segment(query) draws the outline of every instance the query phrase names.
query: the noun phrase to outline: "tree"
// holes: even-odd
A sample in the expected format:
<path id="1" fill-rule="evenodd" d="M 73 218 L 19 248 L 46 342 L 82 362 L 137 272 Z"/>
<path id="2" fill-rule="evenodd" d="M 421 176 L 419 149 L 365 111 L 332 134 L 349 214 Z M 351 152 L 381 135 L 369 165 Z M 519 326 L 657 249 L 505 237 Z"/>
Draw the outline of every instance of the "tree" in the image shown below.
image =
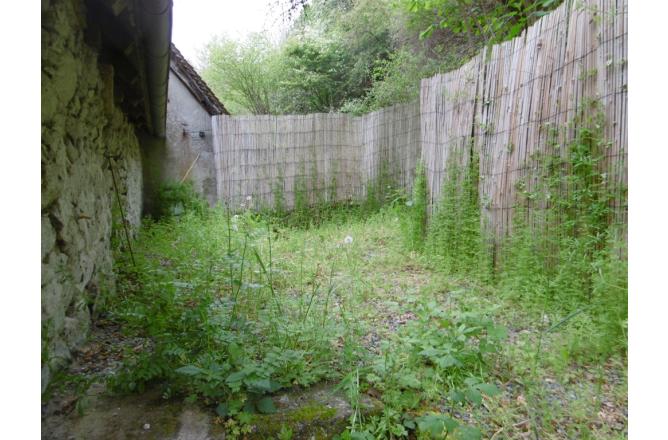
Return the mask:
<path id="1" fill-rule="evenodd" d="M 294 40 L 285 47 L 284 60 L 287 75 L 282 84 L 286 94 L 291 96 L 292 102 L 286 103 L 286 110 L 299 113 L 320 112 L 327 112 L 337 110 L 347 94 L 346 86 L 347 74 L 350 63 L 346 52 L 343 47 L 335 42 L 309 41 Z"/>
<path id="2" fill-rule="evenodd" d="M 232 113 L 270 114 L 276 113 L 275 90 L 277 80 L 280 76 L 280 64 L 275 47 L 263 35 L 253 34 L 244 42 L 239 42 L 223 37 L 214 38 L 206 47 L 202 59 L 204 67 L 202 72 L 202 76 L 216 94 L 225 104 Z"/>
<path id="3" fill-rule="evenodd" d="M 560 4 L 562 0 L 404 0 L 411 12 L 417 14 L 423 11 L 430 11 L 434 13 L 435 21 L 422 32 L 421 37 L 428 37 L 437 28 L 447 28 L 456 33 L 463 33 L 469 36 L 482 36 L 487 43 L 495 43 L 512 38 L 518 35 L 536 19 L 546 14 Z"/>

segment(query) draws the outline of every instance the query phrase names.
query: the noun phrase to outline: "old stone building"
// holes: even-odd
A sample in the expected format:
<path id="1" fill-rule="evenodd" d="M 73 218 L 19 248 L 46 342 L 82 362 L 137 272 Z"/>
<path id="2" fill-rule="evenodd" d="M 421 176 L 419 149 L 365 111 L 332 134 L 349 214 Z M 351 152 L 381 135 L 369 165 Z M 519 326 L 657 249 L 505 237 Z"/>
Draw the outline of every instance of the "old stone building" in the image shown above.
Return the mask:
<path id="1" fill-rule="evenodd" d="M 124 246 L 138 230 L 142 213 L 152 210 L 154 191 L 162 180 L 168 76 L 172 18 L 172 0 L 42 0 L 41 100 L 42 133 L 41 148 L 41 230 L 42 390 L 47 385 L 54 370 L 65 364 L 85 339 L 97 306 L 116 289 L 112 267 L 114 246 Z"/>
<path id="2" fill-rule="evenodd" d="M 165 159 L 164 178 L 173 181 L 186 180 L 192 182 L 195 190 L 206 198 L 210 205 L 214 205 L 218 200 L 211 117 L 215 115 L 229 114 L 224 106 L 173 44 L 171 50 L 167 114 L 167 153 Z"/>

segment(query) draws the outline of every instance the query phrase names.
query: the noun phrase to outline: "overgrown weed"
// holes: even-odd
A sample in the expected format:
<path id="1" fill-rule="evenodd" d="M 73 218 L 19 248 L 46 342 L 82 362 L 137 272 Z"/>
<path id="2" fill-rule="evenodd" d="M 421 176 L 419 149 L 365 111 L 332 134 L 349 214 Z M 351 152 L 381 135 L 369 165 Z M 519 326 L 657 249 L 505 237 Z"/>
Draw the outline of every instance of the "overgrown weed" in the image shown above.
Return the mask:
<path id="1" fill-rule="evenodd" d="M 587 101 L 581 108 L 569 127 L 552 129 L 548 153 L 534 154 L 533 159 L 537 173 L 520 181 L 517 186 L 521 196 L 514 211 L 512 230 L 505 241 L 496 246 L 489 246 L 492 241 L 482 220 L 478 184 L 479 174 L 478 153 L 471 147 L 466 158 L 454 153 L 450 155 L 439 204 L 435 207 L 424 242 L 425 254 L 436 261 L 437 267 L 449 274 L 463 274 L 498 289 L 499 294 L 529 309 L 534 316 L 547 316 L 555 322 L 576 310 L 582 309 L 582 316 L 563 330 L 567 343 L 564 348 L 572 358 L 584 362 L 599 354 L 604 359 L 614 353 L 625 352 L 627 303 L 625 247 L 617 238 L 611 203 L 617 194 L 616 189 L 608 184 L 603 164 L 604 151 L 608 144 L 603 137 L 603 118 L 598 101 Z M 421 219 L 409 211 L 403 217 L 416 228 L 421 227 Z M 574 132 L 570 141 L 559 144 L 560 129 Z M 414 240 L 414 234 L 404 227 L 404 235 L 408 241 Z M 587 334 L 589 338 L 576 338 L 578 334 Z M 532 180 L 532 188 L 526 188 L 528 180 Z"/>
<path id="2" fill-rule="evenodd" d="M 182 395 L 216 407 L 220 416 L 226 417 L 254 411 L 269 413 L 274 410 L 272 401 L 266 396 L 282 388 L 310 385 L 325 379 L 336 379 L 344 359 L 334 343 L 341 338 L 350 343 L 355 319 L 341 319 L 340 310 L 329 304 L 335 285 L 314 285 L 302 296 L 289 295 L 276 289 L 281 275 L 276 269 L 272 247 L 275 233 L 270 225 L 248 211 L 233 216 L 223 207 L 201 216 L 191 212 L 146 225 L 136 245 L 136 267 L 122 257 L 118 259 L 119 290 L 123 292 L 109 307 L 109 313 L 126 331 L 146 338 L 148 342 L 143 351 L 126 353 L 124 368 L 109 380 L 113 389 L 126 392 L 139 391 L 150 385 L 161 386 L 165 396 Z"/>
<path id="3" fill-rule="evenodd" d="M 596 118 L 581 114 L 574 139 L 565 145 L 554 143 L 554 154 L 535 158 L 540 174 L 539 184 L 523 192 L 509 239 L 495 251 L 481 221 L 477 163 L 472 145 L 468 162 L 452 156 L 438 206 L 425 228 L 427 197 L 424 175 L 420 169 L 410 198 L 388 185 L 369 188 L 370 199 L 360 204 L 320 202 L 310 206 L 307 192 L 297 198 L 296 210 L 289 212 L 278 205 L 268 212 L 191 209 L 147 224 L 136 246 L 136 266 L 123 254 L 117 259 L 121 294 L 109 302 L 109 313 L 129 331 L 148 338 L 144 351 L 127 354 L 125 368 L 110 381 L 116 389 L 130 391 L 156 384 L 168 395 L 183 395 L 213 407 L 239 437 L 249 429 L 248 412 L 274 412 L 270 395 L 278 390 L 328 380 L 339 380 L 354 409 L 349 428 L 340 438 L 399 438 L 414 435 L 419 438 L 479 438 L 501 432 L 511 435 L 531 430 L 542 438 L 616 436 L 620 429 L 606 430 L 595 408 L 608 399 L 624 406 L 624 383 L 610 382 L 607 370 L 624 370 L 626 347 L 626 261 L 610 220 L 610 196 L 599 169 L 600 149 L 605 147 Z M 372 394 L 383 402 L 382 413 L 366 418 L 360 404 L 363 393 Z M 522 206 L 543 206 L 529 214 Z M 595 377 L 587 371 L 597 365 Z"/>
<path id="4" fill-rule="evenodd" d="M 547 401 L 545 381 L 562 382 L 568 388 L 593 365 L 603 366 L 610 362 L 625 364 L 627 344 L 627 312 L 626 249 L 613 218 L 612 202 L 625 192 L 608 184 L 603 158 L 608 144 L 603 137 L 603 120 L 598 102 L 590 101 L 583 105 L 569 127 L 552 130 L 548 152 L 534 155 L 533 159 L 537 173 L 518 183 L 519 200 L 514 213 L 512 229 L 505 241 L 493 247 L 480 213 L 477 154 L 471 147 L 468 161 L 456 154 L 450 155 L 439 203 L 435 208 L 423 244 L 424 256 L 435 269 L 467 281 L 477 293 L 459 298 L 459 307 L 470 302 L 476 309 L 495 302 L 499 306 L 493 315 L 511 328 L 513 343 L 504 351 L 505 366 L 498 371 L 506 380 L 517 380 L 522 384 L 525 413 L 534 436 L 552 438 L 555 432 L 591 439 L 602 432 L 602 426 L 592 428 L 591 420 L 598 416 L 589 409 L 576 416 L 578 399 L 555 398 Z M 419 217 L 407 209 L 399 214 L 415 228 L 419 227 Z M 557 424 L 566 418 L 578 419 L 572 429 L 563 429 Z M 560 130 L 568 130 L 573 134 L 569 141 L 559 143 Z M 411 227 L 402 229 L 406 242 L 411 243 Z M 600 389 L 591 397 L 600 400 L 602 393 Z M 493 299 L 481 294 L 484 290 L 492 293 Z M 566 399 L 568 408 L 558 408 Z"/>

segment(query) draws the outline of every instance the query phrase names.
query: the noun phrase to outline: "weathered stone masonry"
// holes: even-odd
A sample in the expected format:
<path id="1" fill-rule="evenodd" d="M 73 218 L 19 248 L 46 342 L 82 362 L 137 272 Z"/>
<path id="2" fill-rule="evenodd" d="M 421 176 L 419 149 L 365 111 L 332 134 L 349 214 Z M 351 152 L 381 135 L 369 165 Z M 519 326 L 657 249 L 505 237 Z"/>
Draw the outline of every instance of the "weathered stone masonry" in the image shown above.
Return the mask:
<path id="1" fill-rule="evenodd" d="M 84 42 L 85 12 L 80 1 L 73 0 L 52 1 L 42 15 L 42 87 L 41 199 L 42 371 L 42 388 L 48 383 L 50 372 L 68 360 L 72 353 L 85 339 L 90 322 L 90 314 L 97 299 L 114 289 L 111 245 L 112 225 L 121 221 L 113 187 L 110 165 L 114 168 L 127 224 L 134 234 L 139 225 L 142 205 L 142 173 L 140 149 L 134 128 L 114 103 L 113 70 L 112 66 L 98 66 L 98 54 Z"/>

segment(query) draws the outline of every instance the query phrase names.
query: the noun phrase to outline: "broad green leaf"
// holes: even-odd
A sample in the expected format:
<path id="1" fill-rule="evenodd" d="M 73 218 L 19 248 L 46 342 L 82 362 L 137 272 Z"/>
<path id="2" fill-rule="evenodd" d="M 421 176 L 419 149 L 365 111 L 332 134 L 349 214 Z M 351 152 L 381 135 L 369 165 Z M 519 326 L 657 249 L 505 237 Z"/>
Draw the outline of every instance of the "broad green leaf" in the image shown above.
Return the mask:
<path id="1" fill-rule="evenodd" d="M 243 413 L 249 414 L 253 414 L 257 412 L 255 403 L 251 400 L 249 399 L 244 402 L 243 411 Z"/>
<path id="2" fill-rule="evenodd" d="M 470 387 L 473 387 L 480 383 L 480 381 L 478 378 L 474 377 L 468 377 L 464 379 L 464 383 Z"/>
<path id="3" fill-rule="evenodd" d="M 375 438 L 370 433 L 366 431 L 362 432 L 356 432 L 354 431 L 350 433 L 350 439 L 353 440 L 372 440 Z"/>
<path id="4" fill-rule="evenodd" d="M 479 390 L 486 395 L 492 397 L 499 394 L 500 392 L 498 388 L 495 385 L 487 383 L 482 383 L 477 385 L 477 389 Z"/>
<path id="5" fill-rule="evenodd" d="M 461 362 L 455 358 L 456 357 L 449 355 L 445 355 L 447 356 L 440 357 L 436 359 L 435 360 L 435 361 L 439 367 L 443 368 L 447 368 L 453 366 L 457 366 L 461 365 Z"/>
<path id="6" fill-rule="evenodd" d="M 432 437 L 442 438 L 443 434 L 452 432 L 459 425 L 456 421 L 448 417 L 441 415 L 436 415 L 433 414 L 415 418 L 418 425 L 419 431 L 429 433 Z"/>
<path id="7" fill-rule="evenodd" d="M 245 411 L 247 412 L 242 412 L 236 416 L 241 424 L 250 424 L 252 421 L 253 417 L 251 414 L 255 411 Z M 247 400 L 247 404 L 252 402 L 248 401 Z M 253 407 L 252 403 L 250 406 Z"/>
<path id="8" fill-rule="evenodd" d="M 414 375 L 410 374 L 405 374 L 407 375 L 404 375 L 399 378 L 399 382 L 400 386 L 405 387 L 414 388 L 416 389 L 421 387 L 421 383 Z"/>
<path id="9" fill-rule="evenodd" d="M 237 372 L 231 373 L 226 379 L 227 384 L 228 383 L 232 383 L 241 382 L 246 376 L 246 372 L 244 371 L 239 371 Z"/>
<path id="10" fill-rule="evenodd" d="M 256 403 L 256 404 L 258 411 L 263 414 L 272 414 L 276 412 L 277 410 L 274 404 L 272 399 L 269 397 L 265 397 L 261 399 Z"/>
<path id="11" fill-rule="evenodd" d="M 228 352 L 233 363 L 237 363 L 237 362 L 242 360 L 244 355 L 244 351 L 235 343 L 231 343 L 228 347 Z"/>
<path id="12" fill-rule="evenodd" d="M 464 402 L 465 398 L 465 397 L 464 393 L 458 390 L 451 390 L 449 394 L 451 399 L 455 402 L 460 403 Z"/>
<path id="13" fill-rule="evenodd" d="M 482 433 L 479 429 L 469 426 L 462 426 L 457 430 L 456 435 L 456 439 L 461 440 L 480 440 L 482 437 Z"/>
<path id="14" fill-rule="evenodd" d="M 269 379 L 259 379 L 255 380 L 251 380 L 246 382 L 246 386 L 253 391 L 261 393 L 270 392 L 272 391 L 272 385 Z"/>
<path id="15" fill-rule="evenodd" d="M 225 381 L 231 389 L 235 391 L 239 391 L 241 387 L 242 381 L 246 374 L 244 371 L 239 371 L 241 372 L 236 372 L 231 374 L 227 377 Z"/>
<path id="16" fill-rule="evenodd" d="M 413 430 L 416 428 L 416 424 L 414 420 L 408 419 L 406 419 L 403 421 L 403 425 L 407 428 Z"/>
<path id="17" fill-rule="evenodd" d="M 524 27 L 526 23 L 522 21 L 511 27 L 507 34 L 507 38 L 513 38 L 516 36 L 520 35 L 520 34 Z"/>
<path id="18" fill-rule="evenodd" d="M 176 373 L 182 374 L 190 376 L 195 376 L 200 374 L 204 371 L 202 369 L 196 366 L 192 365 L 189 365 L 182 367 L 175 370 Z"/>
<path id="19" fill-rule="evenodd" d="M 503 326 L 492 325 L 487 328 L 489 337 L 499 340 L 504 340 L 508 337 L 508 333 L 507 329 Z"/>
<path id="20" fill-rule="evenodd" d="M 437 356 L 440 354 L 441 354 L 441 350 L 440 350 L 433 348 L 427 348 L 423 350 L 418 354 L 431 358 Z"/>
<path id="21" fill-rule="evenodd" d="M 470 388 L 465 392 L 466 396 L 469 400 L 479 406 L 482 402 L 482 395 L 478 390 Z"/>
<path id="22" fill-rule="evenodd" d="M 222 403 L 218 405 L 216 409 L 216 413 L 221 417 L 227 417 L 227 416 L 229 413 L 229 406 L 226 404 L 228 403 Z"/>
<path id="23" fill-rule="evenodd" d="M 277 391 L 283 387 L 281 383 L 277 381 L 273 380 L 270 380 L 270 385 L 269 392 L 273 393 L 273 392 Z"/>

